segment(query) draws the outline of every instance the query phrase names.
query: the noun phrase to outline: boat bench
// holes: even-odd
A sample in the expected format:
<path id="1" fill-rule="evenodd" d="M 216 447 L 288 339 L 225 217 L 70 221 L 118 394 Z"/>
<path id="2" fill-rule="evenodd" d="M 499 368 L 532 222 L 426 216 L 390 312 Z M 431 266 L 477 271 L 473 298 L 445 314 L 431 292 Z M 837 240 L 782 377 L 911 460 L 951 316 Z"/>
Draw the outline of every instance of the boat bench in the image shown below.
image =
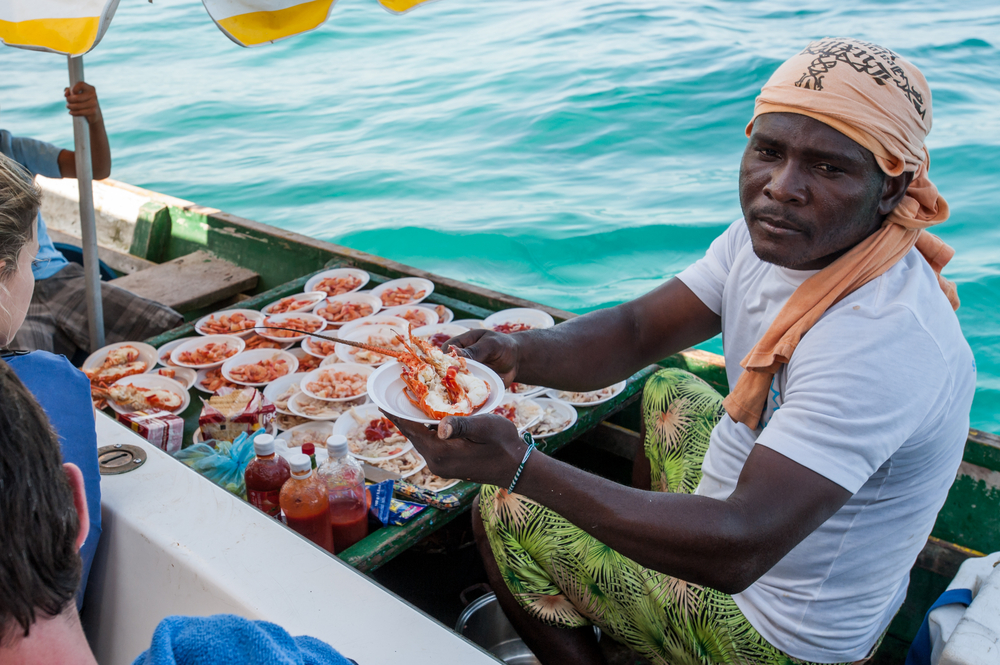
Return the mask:
<path id="1" fill-rule="evenodd" d="M 108 282 L 143 297 L 168 306 L 181 313 L 191 312 L 226 300 L 256 287 L 259 277 L 257 273 L 219 258 L 205 251 L 197 251 L 161 264 L 154 264 L 144 269 Z"/>

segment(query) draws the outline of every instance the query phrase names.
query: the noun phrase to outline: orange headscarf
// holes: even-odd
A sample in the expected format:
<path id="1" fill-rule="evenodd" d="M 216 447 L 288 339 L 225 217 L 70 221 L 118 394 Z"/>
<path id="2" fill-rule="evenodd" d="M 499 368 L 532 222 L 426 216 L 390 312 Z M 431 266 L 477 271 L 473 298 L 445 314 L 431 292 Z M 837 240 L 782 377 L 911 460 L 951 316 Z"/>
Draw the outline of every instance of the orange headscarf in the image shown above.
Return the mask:
<path id="1" fill-rule="evenodd" d="M 937 274 L 941 286 L 955 310 L 960 306 L 955 285 L 939 275 L 955 251 L 925 229 L 946 220 L 950 210 L 927 176 L 930 158 L 923 142 L 931 127 L 931 99 L 928 84 L 917 68 L 893 52 L 873 44 L 848 39 L 828 38 L 815 42 L 779 67 L 757 97 L 753 117 L 745 130 L 749 137 L 755 119 L 762 114 L 780 112 L 801 114 L 825 123 L 871 151 L 882 170 L 889 176 L 916 172 L 902 200 L 886 219 L 880 229 L 800 285 L 785 304 L 767 331 L 741 363 L 745 370 L 723 403 L 729 416 L 753 429 L 758 426 L 773 374 L 790 359 L 801 338 L 832 305 L 888 270 L 915 245 Z"/>

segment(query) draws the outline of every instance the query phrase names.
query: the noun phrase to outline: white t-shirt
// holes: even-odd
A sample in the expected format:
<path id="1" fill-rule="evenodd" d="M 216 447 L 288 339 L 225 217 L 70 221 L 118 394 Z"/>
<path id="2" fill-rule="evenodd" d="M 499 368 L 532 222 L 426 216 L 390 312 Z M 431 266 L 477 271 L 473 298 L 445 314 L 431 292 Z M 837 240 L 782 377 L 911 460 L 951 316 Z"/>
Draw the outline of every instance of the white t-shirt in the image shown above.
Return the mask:
<path id="1" fill-rule="evenodd" d="M 975 382 L 975 362 L 957 320 L 928 263 L 913 249 L 892 268 L 829 309 L 800 342 L 789 363 L 774 376 L 761 427 L 754 431 L 725 415 L 713 432 L 696 493 L 725 501 L 733 491 L 753 445 L 763 445 L 824 476 L 854 494 L 843 507 L 746 590 L 733 598 L 755 629 L 774 646 L 797 658 L 826 664 L 864 659 L 904 600 L 911 567 L 925 543 L 956 474 L 966 441 Z M 677 276 L 713 311 L 721 315 L 727 374 L 731 389 L 743 371 L 740 362 L 761 337 L 795 289 L 814 272 L 790 270 L 763 262 L 754 254 L 746 224 L 740 219 L 713 242 L 705 257 Z"/>

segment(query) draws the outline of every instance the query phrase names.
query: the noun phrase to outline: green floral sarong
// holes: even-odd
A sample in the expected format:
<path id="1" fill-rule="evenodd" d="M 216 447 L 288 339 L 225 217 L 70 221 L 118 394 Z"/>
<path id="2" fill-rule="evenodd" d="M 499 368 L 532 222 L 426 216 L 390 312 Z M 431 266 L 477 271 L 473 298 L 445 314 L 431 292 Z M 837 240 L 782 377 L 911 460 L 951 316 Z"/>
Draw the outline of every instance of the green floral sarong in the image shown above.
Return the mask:
<path id="1" fill-rule="evenodd" d="M 550 625 L 570 628 L 596 624 L 607 634 L 653 662 L 686 665 L 745 663 L 754 665 L 800 663 L 772 646 L 750 624 L 729 595 L 648 569 L 609 548 L 552 511 L 524 497 L 492 486 L 482 487 L 480 511 L 496 561 L 510 590 L 530 615 Z M 701 379 L 683 370 L 663 369 L 647 380 L 643 397 L 643 415 L 646 432 L 645 453 L 650 462 L 653 491 L 692 493 L 701 479 L 701 468 L 712 430 L 724 413 L 721 396 Z"/>

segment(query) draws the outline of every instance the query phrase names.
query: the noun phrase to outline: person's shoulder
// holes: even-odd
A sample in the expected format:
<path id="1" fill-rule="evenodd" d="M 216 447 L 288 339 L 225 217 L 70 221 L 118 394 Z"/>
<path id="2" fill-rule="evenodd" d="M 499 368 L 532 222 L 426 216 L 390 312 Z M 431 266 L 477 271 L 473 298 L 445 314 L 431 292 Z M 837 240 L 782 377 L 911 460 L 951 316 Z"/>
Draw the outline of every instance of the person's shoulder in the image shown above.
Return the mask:
<path id="1" fill-rule="evenodd" d="M 883 275 L 860 288 L 829 310 L 832 317 L 850 315 L 856 312 L 864 312 L 869 320 L 873 322 L 911 319 L 907 328 L 920 329 L 943 345 L 965 340 L 957 317 L 946 296 L 940 287 L 937 276 L 915 247 Z M 885 334 L 897 334 L 903 331 L 882 325 L 886 329 Z"/>
<path id="2" fill-rule="evenodd" d="M 28 379 L 34 377 L 44 377 L 47 381 L 58 382 L 77 382 L 89 384 L 87 377 L 64 356 L 51 353 L 46 351 L 38 350 L 22 355 L 13 356 L 7 359 L 8 363 L 26 384 Z"/>
<path id="3" fill-rule="evenodd" d="M 902 361 L 921 362 L 928 371 L 944 370 L 956 380 L 970 374 L 973 363 L 972 352 L 963 334 L 957 317 L 938 283 L 936 275 L 915 248 L 883 275 L 860 288 L 829 309 L 812 330 L 803 339 L 804 344 L 815 330 L 812 342 L 836 343 L 836 348 L 847 354 L 861 354 L 873 357 L 887 355 Z"/>

